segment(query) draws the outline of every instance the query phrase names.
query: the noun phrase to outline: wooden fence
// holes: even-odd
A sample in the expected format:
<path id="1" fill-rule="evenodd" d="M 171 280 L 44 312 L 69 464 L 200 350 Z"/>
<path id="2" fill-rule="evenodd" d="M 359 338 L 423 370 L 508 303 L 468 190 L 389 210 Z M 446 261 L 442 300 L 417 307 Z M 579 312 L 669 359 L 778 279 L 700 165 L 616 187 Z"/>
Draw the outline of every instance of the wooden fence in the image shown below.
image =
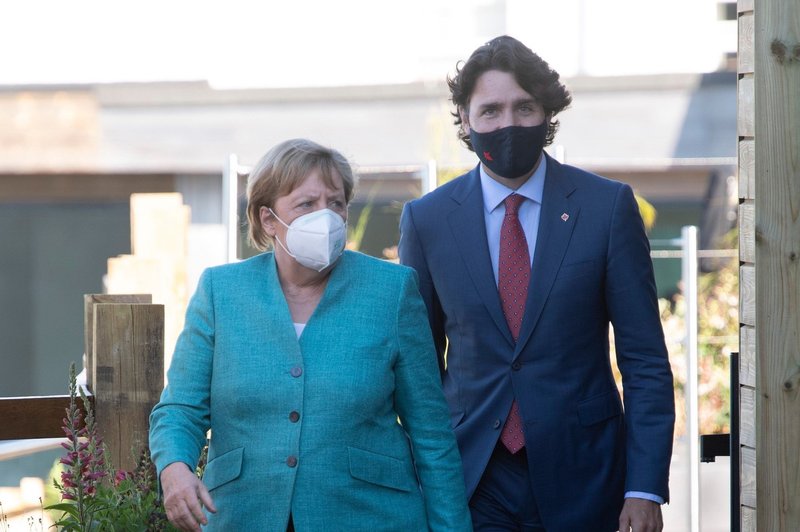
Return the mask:
<path id="1" fill-rule="evenodd" d="M 149 413 L 158 400 L 164 384 L 164 306 L 151 304 L 151 295 L 121 295 L 91 294 L 84 296 L 85 365 L 87 372 L 87 385 L 95 413 L 97 428 L 104 440 L 114 467 L 129 470 L 135 467 L 138 454 L 148 443 Z M 0 398 L 0 440 L 7 440 L 64 437 L 61 424 L 70 401 L 68 394 L 42 397 L 12 397 Z M 67 387 L 67 371 L 64 367 L 65 390 Z"/>

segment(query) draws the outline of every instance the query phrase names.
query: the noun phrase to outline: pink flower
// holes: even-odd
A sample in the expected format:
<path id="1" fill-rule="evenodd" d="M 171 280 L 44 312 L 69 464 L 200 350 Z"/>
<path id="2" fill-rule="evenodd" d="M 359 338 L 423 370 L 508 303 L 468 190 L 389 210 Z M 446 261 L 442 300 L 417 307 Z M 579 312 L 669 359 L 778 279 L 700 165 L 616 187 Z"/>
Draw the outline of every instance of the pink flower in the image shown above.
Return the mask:
<path id="1" fill-rule="evenodd" d="M 77 487 L 77 485 L 71 471 L 62 471 L 61 476 L 62 484 L 64 488 L 73 488 Z"/>
<path id="2" fill-rule="evenodd" d="M 126 471 L 122 470 L 117 470 L 115 474 L 114 480 L 115 486 L 119 486 L 119 484 L 128 478 L 129 478 L 129 474 Z"/>

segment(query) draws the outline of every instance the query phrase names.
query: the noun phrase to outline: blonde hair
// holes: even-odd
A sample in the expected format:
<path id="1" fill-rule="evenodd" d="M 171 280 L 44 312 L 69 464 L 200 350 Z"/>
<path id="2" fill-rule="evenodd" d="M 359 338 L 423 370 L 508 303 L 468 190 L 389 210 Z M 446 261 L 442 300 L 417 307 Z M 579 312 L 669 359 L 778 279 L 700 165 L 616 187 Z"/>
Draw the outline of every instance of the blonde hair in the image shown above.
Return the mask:
<path id="1" fill-rule="evenodd" d="M 348 205 L 353 196 L 355 185 L 355 178 L 350 164 L 340 152 L 306 139 L 289 139 L 275 146 L 264 155 L 249 174 L 247 186 L 247 199 L 248 239 L 255 248 L 261 251 L 268 249 L 272 243 L 272 237 L 265 232 L 261 224 L 260 207 L 273 208 L 277 199 L 290 193 L 305 180 L 312 171 L 319 170 L 322 178 L 326 185 L 334 187 L 334 173 L 341 177 L 344 188 L 345 200 Z"/>

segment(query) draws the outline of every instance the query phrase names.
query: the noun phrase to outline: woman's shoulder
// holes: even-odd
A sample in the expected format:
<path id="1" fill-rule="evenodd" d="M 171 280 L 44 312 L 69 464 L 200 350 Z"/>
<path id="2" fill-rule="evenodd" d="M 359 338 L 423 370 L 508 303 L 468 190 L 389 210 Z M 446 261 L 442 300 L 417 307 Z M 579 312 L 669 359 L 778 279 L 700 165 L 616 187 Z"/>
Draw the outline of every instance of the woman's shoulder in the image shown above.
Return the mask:
<path id="1" fill-rule="evenodd" d="M 263 278 L 263 274 L 266 269 L 272 266 L 274 261 L 272 252 L 265 252 L 240 261 L 211 266 L 205 269 L 203 276 L 209 279 L 213 278 L 214 283 L 231 279 L 238 280 L 252 276 L 258 276 Z"/>

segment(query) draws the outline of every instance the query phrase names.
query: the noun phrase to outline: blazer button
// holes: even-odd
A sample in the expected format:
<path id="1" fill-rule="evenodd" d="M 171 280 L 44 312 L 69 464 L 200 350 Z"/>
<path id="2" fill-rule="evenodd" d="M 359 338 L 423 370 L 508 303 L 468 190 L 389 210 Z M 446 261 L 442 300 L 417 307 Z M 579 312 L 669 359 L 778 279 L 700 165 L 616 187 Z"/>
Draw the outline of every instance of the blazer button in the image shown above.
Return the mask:
<path id="1" fill-rule="evenodd" d="M 297 463 L 297 458 L 294 456 L 289 456 L 286 461 L 287 465 L 292 468 L 296 467 Z"/>
<path id="2" fill-rule="evenodd" d="M 496 429 L 500 428 L 501 424 L 501 421 L 498 419 L 496 419 L 493 424 L 493 428 Z"/>
<path id="3" fill-rule="evenodd" d="M 520 370 L 522 365 L 519 361 L 515 361 L 512 365 L 512 370 L 517 371 L 519 371 Z"/>
<path id="4" fill-rule="evenodd" d="M 298 366 L 294 366 L 296 367 L 291 368 L 290 373 L 292 376 L 296 378 L 301 376 L 302 374 L 302 368 Z"/>
<path id="5" fill-rule="evenodd" d="M 289 419 L 292 423 L 296 423 L 299 420 L 300 416 L 298 412 L 294 411 L 292 411 L 289 415 Z"/>

